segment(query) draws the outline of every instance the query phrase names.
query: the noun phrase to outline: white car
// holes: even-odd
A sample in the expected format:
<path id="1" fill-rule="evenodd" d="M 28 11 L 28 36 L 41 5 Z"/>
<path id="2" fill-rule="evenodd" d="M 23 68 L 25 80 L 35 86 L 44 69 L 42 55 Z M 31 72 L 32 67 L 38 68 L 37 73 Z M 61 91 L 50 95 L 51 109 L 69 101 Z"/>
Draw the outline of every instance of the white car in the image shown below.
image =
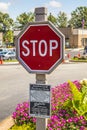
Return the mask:
<path id="1" fill-rule="evenodd" d="M 0 53 L 3 52 L 7 52 L 9 50 L 6 48 L 0 48 Z"/>
<path id="2" fill-rule="evenodd" d="M 4 61 L 5 60 L 11 60 L 16 58 L 16 53 L 13 51 L 9 51 L 2 57 Z"/>

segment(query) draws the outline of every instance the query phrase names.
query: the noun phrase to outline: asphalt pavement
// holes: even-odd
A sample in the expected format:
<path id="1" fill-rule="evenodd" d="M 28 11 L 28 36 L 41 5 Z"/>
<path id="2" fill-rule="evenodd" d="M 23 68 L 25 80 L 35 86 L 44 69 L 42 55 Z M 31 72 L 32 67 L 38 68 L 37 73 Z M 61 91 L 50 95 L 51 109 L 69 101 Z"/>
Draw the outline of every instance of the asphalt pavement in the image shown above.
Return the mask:
<path id="1" fill-rule="evenodd" d="M 29 99 L 29 84 L 32 83 L 36 83 L 36 76 L 35 74 L 31 74 L 26 71 L 18 62 L 14 63 L 5 63 L 1 65 L 0 66 L 0 121 L 1 121 L 5 118 L 12 114 L 12 113 L 15 109 L 17 104 L 22 102 L 24 101 L 28 101 Z M 57 67 L 51 74 L 46 74 L 47 84 L 49 84 L 53 87 L 54 87 L 60 84 L 68 81 L 69 80 L 73 81 L 74 80 L 80 80 L 84 78 L 87 78 L 87 63 L 70 63 L 66 57 L 65 63 L 62 64 Z M 66 54 L 69 53 L 73 55 L 74 54 L 78 54 L 79 51 L 82 55 L 83 50 L 82 49 L 76 50 L 77 49 L 72 49 L 70 50 L 66 50 Z"/>
<path id="2" fill-rule="evenodd" d="M 24 101 L 28 101 L 29 99 L 29 84 L 32 83 L 36 83 L 36 76 L 35 74 L 31 74 L 26 71 L 20 64 L 16 64 L 18 65 L 1 65 L 0 68 L 0 121 L 1 121 L 5 118 L 12 114 L 13 111 L 15 110 L 16 106 L 18 103 L 22 103 Z M 47 84 L 50 84 L 52 88 L 60 84 L 68 81 L 69 80 L 73 81 L 74 80 L 80 80 L 84 78 L 87 78 L 87 63 L 71 63 L 69 64 L 62 64 L 57 67 L 51 74 L 46 75 Z"/>

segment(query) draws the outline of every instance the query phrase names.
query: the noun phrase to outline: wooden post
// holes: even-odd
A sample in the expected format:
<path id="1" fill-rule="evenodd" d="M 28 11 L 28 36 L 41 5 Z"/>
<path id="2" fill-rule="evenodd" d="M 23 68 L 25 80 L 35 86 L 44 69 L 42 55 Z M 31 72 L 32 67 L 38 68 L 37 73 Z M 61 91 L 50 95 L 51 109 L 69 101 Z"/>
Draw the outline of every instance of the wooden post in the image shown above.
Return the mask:
<path id="1" fill-rule="evenodd" d="M 44 21 L 42 22 L 47 21 L 47 8 L 43 7 L 39 8 L 35 8 L 35 21 L 39 21 L 37 22 Z M 36 125 L 36 130 L 46 130 L 46 119 L 44 118 L 37 118 Z M 46 75 L 44 74 L 36 74 L 36 84 L 46 84 Z"/>
<path id="2" fill-rule="evenodd" d="M 35 21 L 47 21 L 47 8 L 43 7 L 39 7 L 41 8 L 35 8 Z"/>
<path id="3" fill-rule="evenodd" d="M 37 118 L 36 125 L 36 130 L 46 130 L 46 119 L 44 118 Z M 36 84 L 45 84 L 46 82 L 46 75 L 44 74 L 36 74 Z"/>

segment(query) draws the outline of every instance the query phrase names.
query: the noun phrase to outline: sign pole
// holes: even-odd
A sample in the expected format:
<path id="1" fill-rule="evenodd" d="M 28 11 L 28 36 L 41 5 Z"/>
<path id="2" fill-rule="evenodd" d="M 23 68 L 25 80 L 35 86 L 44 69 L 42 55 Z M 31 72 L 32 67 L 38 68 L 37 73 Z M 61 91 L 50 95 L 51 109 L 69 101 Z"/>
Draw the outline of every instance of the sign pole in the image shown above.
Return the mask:
<path id="1" fill-rule="evenodd" d="M 35 21 L 40 21 L 38 22 L 43 21 L 47 21 L 47 8 L 43 7 L 41 8 L 35 8 Z M 37 118 L 36 121 L 36 130 L 46 130 L 46 119 L 44 118 Z M 44 74 L 36 74 L 36 84 L 46 84 L 46 75 Z"/>
<path id="2" fill-rule="evenodd" d="M 46 73 L 50 73 L 51 72 L 63 61 L 64 57 L 64 43 L 65 39 L 64 36 L 51 22 L 47 21 L 47 8 L 43 7 L 39 7 L 41 8 L 35 8 L 35 22 L 29 23 L 25 27 L 19 34 L 16 39 L 15 44 L 16 42 L 16 56 L 18 60 L 27 71 L 32 73 L 36 73 L 36 84 L 30 84 L 30 115 L 37 117 L 36 126 L 36 130 L 46 130 L 46 121 L 50 116 L 51 106 L 51 102 L 50 97 L 51 99 L 50 90 L 51 86 L 50 85 L 46 85 Z"/>
<path id="3" fill-rule="evenodd" d="M 46 130 L 46 119 L 44 118 L 37 118 L 36 121 L 36 130 Z M 46 75 L 44 74 L 36 74 L 36 84 L 46 84 Z"/>

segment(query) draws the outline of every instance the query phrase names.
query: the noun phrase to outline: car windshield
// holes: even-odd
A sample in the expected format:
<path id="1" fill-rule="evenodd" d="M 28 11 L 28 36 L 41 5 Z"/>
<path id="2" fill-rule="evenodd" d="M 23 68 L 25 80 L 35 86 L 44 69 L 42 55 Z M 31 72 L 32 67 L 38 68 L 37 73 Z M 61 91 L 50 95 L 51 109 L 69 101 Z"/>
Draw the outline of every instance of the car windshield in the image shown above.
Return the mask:
<path id="1" fill-rule="evenodd" d="M 7 52 L 8 51 L 2 52 L 4 51 L 0 52 L 0 54 L 6 54 Z"/>

